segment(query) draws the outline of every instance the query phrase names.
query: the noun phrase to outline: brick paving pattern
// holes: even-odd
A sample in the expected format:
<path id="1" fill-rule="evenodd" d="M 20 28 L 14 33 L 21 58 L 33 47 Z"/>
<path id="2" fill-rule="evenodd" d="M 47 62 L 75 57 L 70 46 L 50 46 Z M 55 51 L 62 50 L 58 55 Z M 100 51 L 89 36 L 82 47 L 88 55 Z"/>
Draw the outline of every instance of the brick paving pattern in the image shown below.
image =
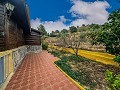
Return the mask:
<path id="1" fill-rule="evenodd" d="M 56 60 L 59 59 L 55 57 L 46 51 L 43 51 L 37 54 L 30 54 L 26 55 L 26 56 L 21 64 L 15 73 L 12 77 L 5 90 L 79 90 L 79 88 L 75 85 L 60 71 L 52 62 L 52 60 Z"/>

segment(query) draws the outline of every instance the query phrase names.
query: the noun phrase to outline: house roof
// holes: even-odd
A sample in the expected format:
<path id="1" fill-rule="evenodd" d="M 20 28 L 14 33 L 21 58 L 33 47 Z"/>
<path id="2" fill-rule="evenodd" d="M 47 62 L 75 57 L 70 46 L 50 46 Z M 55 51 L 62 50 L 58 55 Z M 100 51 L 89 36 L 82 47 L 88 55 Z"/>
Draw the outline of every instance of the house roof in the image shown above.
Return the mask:
<path id="1" fill-rule="evenodd" d="M 33 31 L 40 34 L 41 35 L 43 35 L 43 32 L 35 29 L 31 28 L 31 31 Z"/>

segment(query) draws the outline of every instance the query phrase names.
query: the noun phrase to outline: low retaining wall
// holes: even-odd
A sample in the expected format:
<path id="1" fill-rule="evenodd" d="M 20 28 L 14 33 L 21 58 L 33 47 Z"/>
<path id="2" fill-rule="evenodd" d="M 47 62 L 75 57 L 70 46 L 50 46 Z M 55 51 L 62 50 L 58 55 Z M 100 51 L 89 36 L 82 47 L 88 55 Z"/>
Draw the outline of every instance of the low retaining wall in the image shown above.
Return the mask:
<path id="1" fill-rule="evenodd" d="M 36 53 L 42 51 L 42 47 L 40 46 L 27 46 L 27 50 L 28 52 L 32 52 Z"/>
<path id="2" fill-rule="evenodd" d="M 40 46 L 21 46 L 21 47 L 14 49 L 2 52 L 0 52 L 0 90 L 4 90 L 4 88 L 5 88 L 7 84 L 5 84 L 9 81 L 8 78 L 10 79 L 10 78 L 14 72 L 15 72 L 17 68 L 20 64 L 25 56 L 27 54 L 33 52 L 31 53 L 36 53 L 42 51 L 42 47 Z"/>

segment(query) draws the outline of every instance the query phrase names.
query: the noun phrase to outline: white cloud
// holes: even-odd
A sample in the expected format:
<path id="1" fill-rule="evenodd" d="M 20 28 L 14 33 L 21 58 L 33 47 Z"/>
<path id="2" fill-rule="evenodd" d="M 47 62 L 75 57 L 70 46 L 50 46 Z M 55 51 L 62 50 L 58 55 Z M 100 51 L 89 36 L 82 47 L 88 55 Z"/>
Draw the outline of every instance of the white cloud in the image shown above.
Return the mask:
<path id="1" fill-rule="evenodd" d="M 77 17 L 77 19 L 72 22 L 71 25 L 73 25 L 77 26 L 77 25 L 81 26 L 83 24 L 93 24 L 91 23 L 99 24 L 103 24 L 107 21 L 109 13 L 108 13 L 106 9 L 110 7 L 110 6 L 107 1 L 99 1 L 91 2 L 87 2 L 80 0 L 72 0 L 70 1 L 74 4 L 73 5 L 70 10 L 70 13 L 71 11 L 73 17 Z"/>
<path id="2" fill-rule="evenodd" d="M 60 21 L 62 22 L 66 22 L 67 20 L 64 16 L 60 16 Z"/>
<path id="3" fill-rule="evenodd" d="M 35 29 L 37 29 L 37 27 L 41 24 L 42 24 L 39 18 L 34 19 L 36 20 L 32 19 L 31 22 L 31 27 Z"/>
<path id="4" fill-rule="evenodd" d="M 42 21 L 38 18 L 37 17 L 34 21 L 32 18 L 31 23 L 32 28 L 38 29 L 37 28 L 40 24 L 44 25 L 47 32 L 50 33 L 52 31 L 58 30 L 67 29 L 70 27 L 66 25 L 63 23 L 67 21 L 67 18 L 66 20 L 64 16 L 60 16 L 58 20 L 56 21 L 43 21 L 45 22 Z"/>
<path id="5" fill-rule="evenodd" d="M 50 33 L 52 31 L 65 29 L 66 29 L 70 28 L 68 27 L 73 25 L 76 26 L 81 26 L 83 24 L 93 24 L 91 23 L 98 24 L 103 24 L 107 21 L 109 13 L 108 12 L 106 9 L 110 7 L 109 3 L 106 1 L 99 1 L 91 2 L 87 2 L 80 0 L 71 0 L 71 1 L 73 4 L 73 6 L 71 7 L 69 11 L 70 11 L 72 17 L 76 17 L 76 19 L 72 21 L 71 22 L 69 26 L 68 26 L 64 23 L 67 21 L 71 21 L 67 19 L 63 16 L 60 16 L 58 20 L 54 21 L 42 21 L 38 18 L 37 17 L 34 21 L 32 18 L 31 22 L 31 26 L 36 29 L 37 29 L 37 27 L 41 24 L 43 24 L 45 27 L 47 31 L 48 32 Z"/>

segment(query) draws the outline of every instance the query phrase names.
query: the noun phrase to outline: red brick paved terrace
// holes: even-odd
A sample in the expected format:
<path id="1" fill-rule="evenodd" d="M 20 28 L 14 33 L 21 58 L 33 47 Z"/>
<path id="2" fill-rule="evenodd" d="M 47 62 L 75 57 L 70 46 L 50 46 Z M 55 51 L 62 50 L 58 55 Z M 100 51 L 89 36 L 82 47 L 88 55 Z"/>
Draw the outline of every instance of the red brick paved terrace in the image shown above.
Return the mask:
<path id="1" fill-rule="evenodd" d="M 6 88 L 6 90 L 79 90 L 79 88 L 75 85 L 60 71 L 52 62 L 52 60 L 54 60 L 59 59 L 55 57 L 46 51 L 43 51 L 37 54 L 29 54 L 26 56 L 21 64 L 11 79 Z"/>

